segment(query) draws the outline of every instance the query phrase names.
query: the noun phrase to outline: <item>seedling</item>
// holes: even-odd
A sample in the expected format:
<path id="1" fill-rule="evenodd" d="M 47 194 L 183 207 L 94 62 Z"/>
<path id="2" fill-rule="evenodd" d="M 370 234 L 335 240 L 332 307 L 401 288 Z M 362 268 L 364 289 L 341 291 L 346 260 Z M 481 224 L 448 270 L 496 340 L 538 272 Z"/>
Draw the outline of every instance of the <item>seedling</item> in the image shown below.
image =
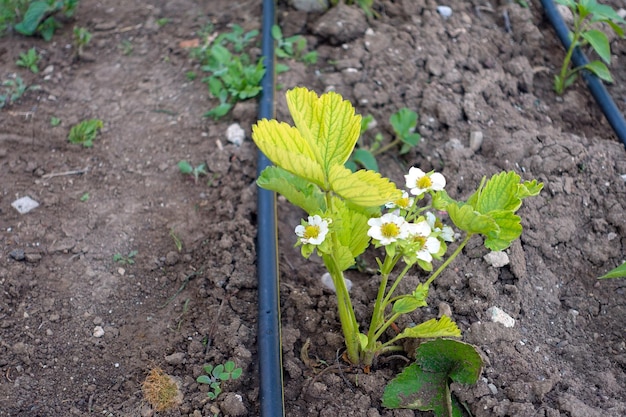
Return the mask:
<path id="1" fill-rule="evenodd" d="M 200 176 L 205 176 L 209 174 L 206 170 L 206 164 L 202 163 L 196 166 L 195 167 L 185 160 L 181 160 L 178 164 L 179 171 L 185 175 L 190 175 L 194 178 L 194 182 L 197 184 Z"/>
<path id="2" fill-rule="evenodd" d="M 406 191 L 402 191 L 390 180 L 371 170 L 351 171 L 344 166 L 355 146 L 361 129 L 361 116 L 354 114 L 354 108 L 337 93 L 331 92 L 318 96 L 304 87 L 287 91 L 287 104 L 296 127 L 273 120 L 260 120 L 253 127 L 252 138 L 259 148 L 274 164 L 263 171 L 256 182 L 259 186 L 279 193 L 309 214 L 295 229 L 302 255 L 306 258 L 315 253 L 320 256 L 331 277 L 337 299 L 338 313 L 346 345 L 345 358 L 351 363 L 369 367 L 377 356 L 404 350 L 398 342 L 408 338 L 421 339 L 461 337 L 460 330 L 450 317 L 434 318 L 387 336 L 387 330 L 402 316 L 427 305 L 430 285 L 460 253 L 474 235 L 482 235 L 485 248 L 494 251 L 506 249 L 522 233 L 521 218 L 515 214 L 525 198 L 539 194 L 543 185 L 535 180 L 523 182 L 516 172 L 504 172 L 483 180 L 476 191 L 465 202 L 453 200 L 445 191 L 446 179 L 440 172 L 426 172 L 413 166 L 405 177 Z M 380 284 L 368 327 L 361 332 L 343 274 L 371 244 L 383 250 L 384 258 L 377 260 Z M 414 265 L 430 275 L 409 294 L 394 295 L 399 284 Z M 454 230 L 441 221 L 445 213 L 465 236 L 446 259 L 447 244 L 456 240 Z M 436 271 L 433 264 L 440 261 Z"/>
<path id="3" fill-rule="evenodd" d="M 201 70 L 210 74 L 203 79 L 209 89 L 210 94 L 219 101 L 218 105 L 207 112 L 204 116 L 218 119 L 226 115 L 232 108 L 236 102 L 256 97 L 261 91 L 260 82 L 265 72 L 262 59 L 253 60 L 244 50 L 258 35 L 259 31 L 255 30 L 245 33 L 239 25 L 233 25 L 230 32 L 222 34 L 213 38 L 210 34 L 206 34 L 204 45 L 192 49 L 190 54 L 201 62 Z M 210 32 L 211 26 L 205 33 Z"/>
<path id="4" fill-rule="evenodd" d="M 90 196 L 91 195 L 87 192 L 82 195 L 81 194 L 80 201 L 83 202 L 87 202 L 89 200 Z"/>
<path id="5" fill-rule="evenodd" d="M 621 278 L 622 278 L 626 277 L 626 261 L 619 266 L 615 268 L 599 278 L 600 279 Z"/>
<path id="6" fill-rule="evenodd" d="M 386 408 L 405 408 L 423 411 L 433 411 L 436 417 L 449 417 L 462 415 L 461 407 L 456 399 L 451 396 L 449 384 L 453 382 L 469 385 L 475 384 L 481 373 L 483 365 L 481 357 L 473 346 L 459 341 L 446 339 L 438 339 L 420 344 L 416 352 L 416 362 L 410 365 L 385 387 L 382 403 Z"/>
<path id="7" fill-rule="evenodd" d="M 183 246 L 182 242 L 175 232 L 174 229 L 170 229 L 169 235 L 173 240 L 176 248 L 179 253 L 182 251 Z"/>
<path id="8" fill-rule="evenodd" d="M 162 27 L 169 23 L 171 19 L 167 18 L 161 18 L 156 20 L 156 24 L 160 27 Z"/>
<path id="9" fill-rule="evenodd" d="M 386 145 L 382 145 L 384 139 L 381 133 L 377 133 L 373 141 L 369 147 L 361 145 L 361 138 L 357 143 L 357 147 L 345 165 L 355 172 L 359 165 L 369 170 L 378 171 L 378 164 L 375 157 L 400 145 L 399 155 L 408 153 L 410 149 L 418 145 L 421 138 L 420 134 L 415 132 L 417 124 L 418 117 L 417 113 L 407 108 L 403 108 L 391 115 L 389 120 L 395 135 L 395 139 Z M 361 135 L 368 130 L 370 124 L 374 121 L 372 116 L 370 115 L 361 119 Z"/>
<path id="10" fill-rule="evenodd" d="M 51 116 L 50 120 L 50 124 L 52 127 L 56 127 L 60 125 L 61 123 L 61 119 L 57 117 L 53 116 Z"/>
<path id="11" fill-rule="evenodd" d="M 317 61 L 317 51 L 312 51 L 305 53 L 307 46 L 306 38 L 300 35 L 295 35 L 284 39 L 281 28 L 277 25 L 272 25 L 271 32 L 273 38 L 276 42 L 275 52 L 277 57 L 282 58 L 295 59 L 303 62 L 309 65 L 315 64 Z"/>
<path id="12" fill-rule="evenodd" d="M 99 130 L 103 128 L 103 122 L 98 119 L 89 119 L 81 122 L 71 128 L 68 138 L 69 142 L 75 144 L 81 144 L 85 147 L 92 147 Z"/>
<path id="13" fill-rule="evenodd" d="M 41 0 L 39 1 L 32 1 L 28 2 L 28 8 L 23 14 L 19 12 L 19 16 L 23 16 L 23 20 L 14 26 L 15 30 L 19 33 L 27 36 L 31 36 L 37 33 L 47 41 L 51 39 L 56 29 L 61 27 L 61 23 L 53 15 L 60 13 L 72 18 L 79 0 Z"/>
<path id="14" fill-rule="evenodd" d="M 135 264 L 135 258 L 138 253 L 138 251 L 136 250 L 132 250 L 125 256 L 120 253 L 117 253 L 113 255 L 113 261 L 119 264 L 124 265 L 131 265 Z"/>
<path id="15" fill-rule="evenodd" d="M 25 54 L 24 52 L 20 53 L 19 58 L 16 62 L 16 65 L 29 69 L 32 73 L 36 74 L 39 73 L 38 63 L 40 59 L 40 57 L 35 48 L 30 48 Z"/>
<path id="16" fill-rule="evenodd" d="M 86 28 L 80 27 L 74 27 L 73 34 L 73 39 L 75 51 L 75 56 L 79 59 L 84 53 L 84 49 L 86 45 L 91 41 L 92 35 Z"/>
<path id="17" fill-rule="evenodd" d="M 182 403 L 182 395 L 176 382 L 172 377 L 168 375 L 160 368 L 156 367 L 151 370 L 142 384 L 142 389 L 144 397 L 149 404 L 157 411 L 162 411 L 170 409 L 181 403 Z"/>
<path id="18" fill-rule="evenodd" d="M 15 75 L 14 79 L 9 79 L 5 80 L 0 83 L 0 109 L 4 107 L 12 104 L 19 100 L 26 91 L 30 89 L 38 89 L 40 86 L 27 86 L 19 75 Z"/>
<path id="19" fill-rule="evenodd" d="M 126 40 L 122 40 L 119 47 L 124 55 L 128 56 L 132 54 L 134 47 L 131 41 L 124 39 Z"/>
<path id="20" fill-rule="evenodd" d="M 571 43 L 565 57 L 559 74 L 555 76 L 554 87 L 557 94 L 562 95 L 564 90 L 573 84 L 581 70 L 586 70 L 594 74 L 601 79 L 608 82 L 614 82 L 608 69 L 611 59 L 611 53 L 609 41 L 605 33 L 595 28 L 594 24 L 605 23 L 620 37 L 624 37 L 624 31 L 620 24 L 626 24 L 625 20 L 618 15 L 610 6 L 597 3 L 596 0 L 556 0 L 556 2 L 569 8 L 574 17 L 573 30 L 568 33 Z M 601 59 L 592 61 L 583 66 L 572 68 L 571 58 L 576 47 L 583 48 L 589 45 Z"/>
<path id="21" fill-rule="evenodd" d="M 221 383 L 228 380 L 236 380 L 242 375 L 242 368 L 236 366 L 235 362 L 231 361 L 227 361 L 226 363 L 215 366 L 211 365 L 205 365 L 203 368 L 206 375 L 201 375 L 195 380 L 201 384 L 206 384 L 210 386 L 210 390 L 207 394 L 210 400 L 215 400 L 222 391 Z"/>
<path id="22" fill-rule="evenodd" d="M 371 18 L 379 15 L 375 12 L 374 12 L 372 8 L 374 0 L 343 0 L 344 3 L 348 5 L 357 4 L 364 12 L 368 18 Z M 341 0 L 330 0 L 330 4 L 335 7 Z"/>

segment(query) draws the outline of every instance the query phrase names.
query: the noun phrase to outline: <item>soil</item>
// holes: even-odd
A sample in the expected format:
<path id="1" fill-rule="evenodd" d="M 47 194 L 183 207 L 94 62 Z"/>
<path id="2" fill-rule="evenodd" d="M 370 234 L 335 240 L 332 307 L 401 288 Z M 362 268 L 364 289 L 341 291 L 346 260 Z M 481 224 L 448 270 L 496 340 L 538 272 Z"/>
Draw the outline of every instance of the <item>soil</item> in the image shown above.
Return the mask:
<path id="1" fill-rule="evenodd" d="M 17 73 L 30 85 L 40 85 L 0 112 L 0 288 L 0 416 L 59 416 L 82 415 L 133 416 L 259 415 L 256 316 L 256 150 L 249 138 L 239 146 L 227 141 L 226 128 L 238 122 L 248 135 L 257 115 L 255 102 L 243 103 L 221 121 L 201 117 L 214 104 L 201 80 L 188 81 L 186 71 L 200 71 L 180 42 L 194 39 L 208 21 L 220 32 L 235 22 L 248 30 L 260 27 L 258 2 L 172 0 L 138 2 L 82 0 L 74 18 L 49 41 L 10 35 L 0 39 L 0 80 Z M 487 364 L 475 387 L 452 387 L 474 416 L 626 416 L 625 280 L 599 281 L 595 278 L 620 264 L 626 252 L 626 154 L 580 80 L 561 99 L 552 92 L 552 78 L 564 54 L 535 0 L 526 8 L 515 2 L 490 3 L 449 0 L 452 16 L 443 19 L 432 0 L 385 0 L 376 3 L 380 18 L 367 20 L 360 8 L 339 6 L 323 14 L 303 13 L 281 4 L 278 19 L 286 35 L 302 33 L 320 56 L 315 66 L 288 61 L 291 70 L 278 77 L 277 119 L 289 121 L 282 92 L 292 86 L 305 86 L 320 92 L 333 89 L 355 104 L 358 114 L 372 114 L 379 123 L 374 131 L 391 138 L 388 116 L 404 106 L 419 112 L 422 142 L 407 155 L 387 154 L 380 160 L 381 172 L 399 183 L 410 165 L 444 173 L 451 197 L 466 198 L 483 177 L 506 169 L 545 183 L 541 196 L 527 200 L 520 211 L 525 233 L 506 251 L 511 263 L 495 269 L 482 258 L 487 253 L 478 237 L 434 284 L 427 307 L 399 323 L 422 322 L 449 308 L 466 341 L 479 347 Z M 406 364 L 401 358 L 382 358 L 370 374 L 352 373 L 344 363 L 339 372 L 319 372 L 339 360 L 343 346 L 333 294 L 321 285 L 322 263 L 300 258 L 293 229 L 303 214 L 279 198 L 280 283 L 286 416 L 431 416 L 410 410 L 386 410 L 379 404 L 384 384 Z M 156 412 L 142 396 L 142 381 L 158 366 L 179 383 L 182 398 L 173 409 Z M 241 379 L 226 382 L 217 401 L 208 400 L 207 387 L 195 383 L 205 364 L 223 363 L 229 359 L 244 369 Z M 359 322 L 366 323 L 377 286 L 376 277 L 351 270 L 352 294 Z M 626 43 L 613 39 L 612 95 L 623 112 L 626 108 Z M 67 143 L 69 127 L 88 117 L 103 119 L 104 128 L 91 149 Z M 71 44 L 73 25 L 87 27 L 94 35 L 83 59 L 75 60 Z M 42 54 L 40 75 L 14 65 L 19 53 L 33 47 Z M 185 158 L 195 165 L 206 162 L 209 176 L 196 181 L 178 172 L 177 163 Z M 511 329 L 490 321 L 485 310 L 496 305 L 517 320 Z M 41 205 L 20 215 L 10 203 L 27 195 Z M 417 272 L 406 279 L 406 290 L 423 278 Z M 114 261 L 114 254 L 127 258 L 134 251 L 133 263 Z M 51 116 L 61 119 L 61 126 L 51 127 Z"/>

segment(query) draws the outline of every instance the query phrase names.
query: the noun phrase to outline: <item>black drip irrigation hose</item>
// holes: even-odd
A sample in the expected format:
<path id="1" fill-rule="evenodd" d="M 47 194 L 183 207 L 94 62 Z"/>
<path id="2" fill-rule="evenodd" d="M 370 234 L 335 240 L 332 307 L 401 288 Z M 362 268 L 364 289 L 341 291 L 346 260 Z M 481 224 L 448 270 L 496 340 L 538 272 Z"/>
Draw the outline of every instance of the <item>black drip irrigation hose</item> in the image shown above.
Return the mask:
<path id="1" fill-rule="evenodd" d="M 258 334 L 257 338 L 260 388 L 259 393 L 261 417 L 284 417 L 284 404 L 280 325 L 276 212 L 276 198 L 274 192 L 258 188 L 257 209 L 258 232 L 257 239 L 258 310 Z M 271 29 L 275 21 L 275 0 L 263 0 L 262 31 L 262 55 L 264 60 L 265 74 L 261 82 L 262 91 L 259 103 L 259 119 L 274 119 L 274 57 L 274 40 L 271 34 Z M 257 162 L 258 174 L 270 164 L 270 160 L 259 150 Z"/>
<path id="2" fill-rule="evenodd" d="M 615 132 L 619 140 L 626 146 L 626 122 L 618 107 L 612 99 L 601 80 L 588 71 L 581 71 L 584 79 L 588 87 L 605 116 Z M 560 15 L 552 0 L 541 0 L 545 13 L 556 32 L 565 49 L 568 50 L 571 43 L 569 36 L 569 30 Z M 579 48 L 576 48 L 572 56 L 572 61 L 575 67 L 585 66 L 589 62 Z"/>

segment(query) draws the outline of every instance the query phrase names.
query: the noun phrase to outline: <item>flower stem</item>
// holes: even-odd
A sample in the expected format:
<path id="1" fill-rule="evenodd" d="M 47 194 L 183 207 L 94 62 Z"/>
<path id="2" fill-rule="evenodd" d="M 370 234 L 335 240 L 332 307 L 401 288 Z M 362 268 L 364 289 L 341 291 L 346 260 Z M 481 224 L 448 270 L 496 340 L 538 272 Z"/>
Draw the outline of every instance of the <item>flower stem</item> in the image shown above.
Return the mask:
<path id="1" fill-rule="evenodd" d="M 355 364 L 359 364 L 359 352 L 360 348 L 359 335 L 359 330 L 358 325 L 342 271 L 338 268 L 337 263 L 333 255 L 323 255 L 322 258 L 332 278 L 337 297 L 338 313 L 344 336 L 347 351 L 347 355 L 350 362 Z"/>
<path id="2" fill-rule="evenodd" d="M 460 253 L 467 244 L 472 236 L 475 235 L 472 233 L 468 233 L 464 240 L 463 240 L 452 254 L 447 258 L 445 262 L 441 264 L 437 270 L 433 273 L 425 283 L 424 286 L 427 287 L 434 281 L 434 279 L 438 277 L 445 269 Z"/>

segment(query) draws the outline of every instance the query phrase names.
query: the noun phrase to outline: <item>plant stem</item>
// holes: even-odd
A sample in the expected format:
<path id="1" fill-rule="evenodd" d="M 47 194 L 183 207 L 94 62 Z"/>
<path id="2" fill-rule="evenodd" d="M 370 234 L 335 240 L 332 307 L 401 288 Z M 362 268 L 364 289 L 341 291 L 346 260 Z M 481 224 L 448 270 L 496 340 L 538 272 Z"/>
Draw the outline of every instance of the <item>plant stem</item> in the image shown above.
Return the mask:
<path id="1" fill-rule="evenodd" d="M 344 336 L 347 351 L 347 355 L 350 362 L 355 364 L 359 364 L 359 354 L 360 346 L 358 325 L 342 271 L 337 267 L 337 263 L 332 255 L 323 255 L 323 260 L 332 278 L 337 297 L 338 313 Z"/>
<path id="2" fill-rule="evenodd" d="M 372 152 L 373 156 L 376 156 L 387 151 L 388 150 L 398 145 L 402 142 L 400 138 L 396 138 L 396 139 L 386 145 L 383 146 Z"/>
<path id="3" fill-rule="evenodd" d="M 475 235 L 472 233 L 468 233 L 464 240 L 461 243 L 445 262 L 439 266 L 439 267 L 429 278 L 423 286 L 428 287 L 437 276 L 441 274 L 446 267 L 456 258 L 467 244 L 472 236 Z"/>

